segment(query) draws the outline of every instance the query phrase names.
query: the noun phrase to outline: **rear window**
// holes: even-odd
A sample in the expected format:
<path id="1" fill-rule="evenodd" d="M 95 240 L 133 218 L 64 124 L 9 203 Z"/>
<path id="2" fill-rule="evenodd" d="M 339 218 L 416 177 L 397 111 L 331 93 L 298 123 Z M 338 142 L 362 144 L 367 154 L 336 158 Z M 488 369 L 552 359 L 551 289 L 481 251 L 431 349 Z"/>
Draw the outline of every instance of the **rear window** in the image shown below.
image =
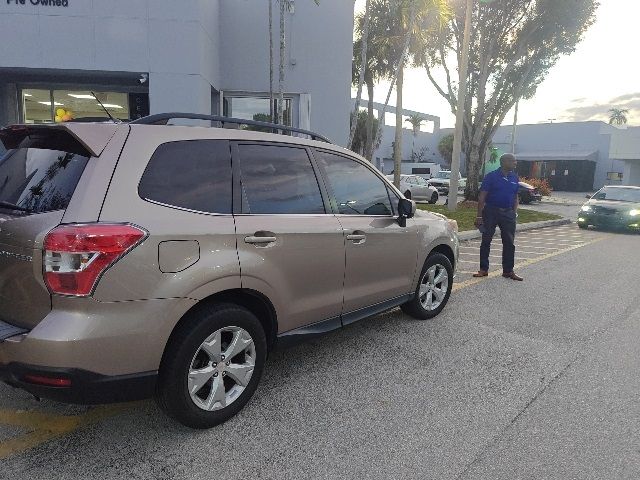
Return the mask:
<path id="1" fill-rule="evenodd" d="M 0 211 L 35 213 L 66 209 L 81 176 L 88 161 L 88 157 L 78 153 L 40 148 L 19 148 L 8 151 L 0 160 Z"/>
<path id="2" fill-rule="evenodd" d="M 199 212 L 226 214 L 231 213 L 232 199 L 232 179 L 230 150 L 228 140 L 185 140 L 166 143 L 159 146 L 154 153 L 147 166 L 139 185 L 139 194 L 144 199 L 157 202 L 162 204 Z"/>

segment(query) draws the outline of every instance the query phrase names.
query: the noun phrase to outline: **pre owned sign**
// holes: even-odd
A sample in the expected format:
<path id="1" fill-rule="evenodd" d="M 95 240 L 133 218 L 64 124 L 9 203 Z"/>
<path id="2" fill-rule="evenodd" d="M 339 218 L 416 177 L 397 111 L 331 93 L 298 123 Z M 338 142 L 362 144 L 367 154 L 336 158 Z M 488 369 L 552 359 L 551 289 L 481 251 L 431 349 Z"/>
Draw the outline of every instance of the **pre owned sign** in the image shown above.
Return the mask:
<path id="1" fill-rule="evenodd" d="M 41 6 L 64 7 L 68 7 L 69 3 L 69 0 L 27 0 L 11 0 L 6 0 L 6 4 L 26 5 L 28 3 L 35 6 L 41 5 Z"/>

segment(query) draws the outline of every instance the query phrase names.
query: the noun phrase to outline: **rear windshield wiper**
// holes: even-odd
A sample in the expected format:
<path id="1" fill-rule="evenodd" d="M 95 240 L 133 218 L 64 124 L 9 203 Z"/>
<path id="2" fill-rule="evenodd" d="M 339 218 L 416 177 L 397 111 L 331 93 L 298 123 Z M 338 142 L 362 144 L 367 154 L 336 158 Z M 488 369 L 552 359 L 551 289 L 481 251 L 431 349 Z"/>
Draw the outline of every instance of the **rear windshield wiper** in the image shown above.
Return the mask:
<path id="1" fill-rule="evenodd" d="M 0 201 L 0 207 L 29 213 L 33 213 L 33 210 L 25 207 L 20 206 L 16 204 L 10 202 Z"/>

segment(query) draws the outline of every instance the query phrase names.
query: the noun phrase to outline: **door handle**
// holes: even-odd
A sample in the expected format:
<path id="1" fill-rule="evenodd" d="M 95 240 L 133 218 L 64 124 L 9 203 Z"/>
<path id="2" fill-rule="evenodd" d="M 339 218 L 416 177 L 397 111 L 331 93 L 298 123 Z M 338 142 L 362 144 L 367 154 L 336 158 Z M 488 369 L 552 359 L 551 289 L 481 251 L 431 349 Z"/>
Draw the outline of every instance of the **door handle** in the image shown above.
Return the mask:
<path id="1" fill-rule="evenodd" d="M 361 244 L 365 242 L 366 240 L 366 235 L 362 233 L 354 233 L 346 236 L 346 239 L 355 243 L 353 244 Z"/>
<path id="2" fill-rule="evenodd" d="M 265 244 L 272 243 L 276 242 L 277 238 L 274 236 L 248 236 L 244 238 L 245 243 L 252 244 Z"/>

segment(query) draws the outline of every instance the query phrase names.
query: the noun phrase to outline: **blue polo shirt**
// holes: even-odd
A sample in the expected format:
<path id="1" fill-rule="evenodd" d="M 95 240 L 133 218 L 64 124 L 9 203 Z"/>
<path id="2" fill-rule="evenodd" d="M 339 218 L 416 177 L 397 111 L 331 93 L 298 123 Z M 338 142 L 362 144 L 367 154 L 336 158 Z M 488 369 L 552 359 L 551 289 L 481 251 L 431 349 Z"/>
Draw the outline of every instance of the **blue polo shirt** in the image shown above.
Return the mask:
<path id="1" fill-rule="evenodd" d="M 487 192 L 486 204 L 498 208 L 513 208 L 519 186 L 519 179 L 516 173 L 510 172 L 505 176 L 501 168 L 498 169 L 485 175 L 484 179 L 481 186 L 481 191 Z"/>

